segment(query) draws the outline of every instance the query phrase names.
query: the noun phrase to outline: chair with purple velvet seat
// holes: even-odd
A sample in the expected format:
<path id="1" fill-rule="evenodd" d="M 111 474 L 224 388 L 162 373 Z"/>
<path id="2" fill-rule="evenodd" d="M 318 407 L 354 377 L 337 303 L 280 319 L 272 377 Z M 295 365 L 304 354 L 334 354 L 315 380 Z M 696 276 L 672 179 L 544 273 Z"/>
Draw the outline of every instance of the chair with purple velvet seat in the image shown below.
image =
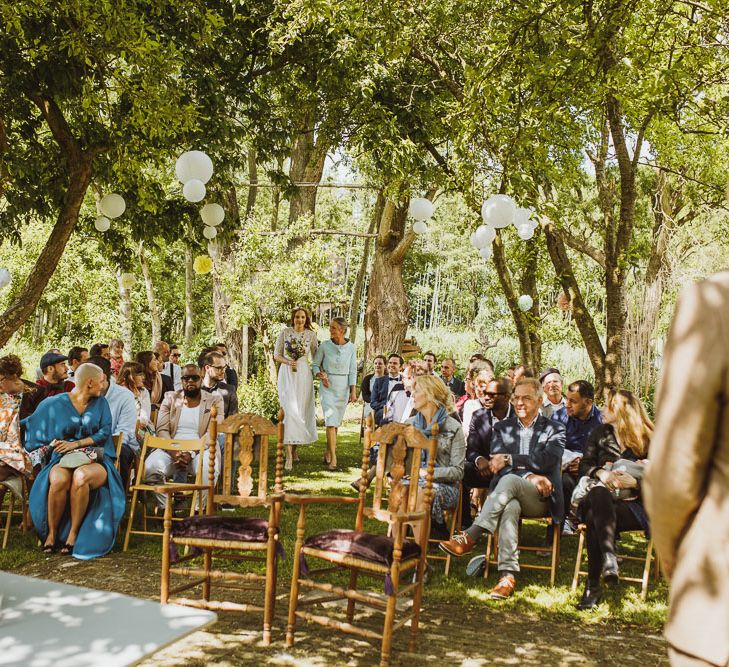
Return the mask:
<path id="1" fill-rule="evenodd" d="M 221 494 L 215 494 L 214 467 L 217 437 L 217 423 L 213 415 L 211 422 L 208 484 L 198 486 L 198 491 L 206 491 L 206 513 L 173 522 L 171 496 L 179 489 L 174 485 L 159 486 L 155 490 L 168 495 L 164 520 L 161 587 L 161 602 L 178 604 L 216 611 L 254 612 L 263 614 L 263 644 L 270 645 L 277 579 L 277 559 L 281 548 L 279 542 L 280 509 L 283 498 L 282 482 L 283 470 L 283 414 L 281 410 L 278 426 L 259 416 L 248 413 L 236 415 L 239 443 L 238 495 L 231 495 L 225 485 Z M 221 592 L 233 590 L 260 590 L 260 582 L 264 582 L 263 606 L 226 600 L 211 600 L 213 582 Z M 243 509 L 268 508 L 268 518 L 234 515 L 215 515 L 215 507 L 223 504 Z M 251 561 L 265 564 L 265 574 L 219 569 L 220 560 L 238 562 Z M 274 486 L 271 494 L 268 487 L 268 454 L 269 436 L 277 436 Z M 253 479 L 254 441 L 257 435 L 260 442 L 258 474 L 255 495 Z M 200 599 L 179 598 L 170 596 L 200 586 L 202 587 Z M 170 589 L 170 574 L 193 579 Z M 202 556 L 202 567 L 181 567 L 177 565 Z M 177 557 L 178 545 L 192 550 L 185 556 Z M 217 561 L 218 569 L 213 569 L 213 560 Z"/>
<path id="2" fill-rule="evenodd" d="M 411 620 L 409 649 L 414 651 L 418 627 L 430 523 L 430 509 L 434 493 L 432 487 L 437 445 L 437 424 L 430 440 L 410 424 L 390 423 L 372 432 L 372 418 L 370 414 L 365 433 L 359 497 L 323 497 L 286 494 L 286 502 L 300 507 L 294 556 L 286 641 L 288 647 L 293 645 L 296 620 L 302 619 L 363 637 L 381 640 L 381 665 L 389 665 L 393 632 Z M 306 537 L 306 511 L 312 504 L 357 504 L 354 530 L 336 529 Z M 384 613 L 384 626 L 381 632 L 353 624 L 356 603 Z M 301 606 L 346 599 L 346 622 L 304 611 Z M 367 502 L 367 478 L 371 442 L 380 442 L 371 507 Z M 313 575 L 334 571 L 349 571 L 348 587 L 314 581 Z M 357 590 L 359 574 L 384 580 L 384 593 Z M 364 532 L 364 519 L 379 521 L 387 526 L 386 534 Z M 418 480 L 423 451 L 428 451 L 428 469 L 423 485 L 410 484 L 408 480 Z M 412 595 L 412 609 L 399 618 L 398 602 L 404 602 L 407 595 Z M 322 567 L 309 570 L 306 558 L 326 561 Z M 315 590 L 313 599 L 299 598 L 300 587 Z M 387 491 L 389 478 L 389 494 L 386 501 L 383 497 Z M 317 596 L 316 591 L 321 591 L 325 594 Z"/>

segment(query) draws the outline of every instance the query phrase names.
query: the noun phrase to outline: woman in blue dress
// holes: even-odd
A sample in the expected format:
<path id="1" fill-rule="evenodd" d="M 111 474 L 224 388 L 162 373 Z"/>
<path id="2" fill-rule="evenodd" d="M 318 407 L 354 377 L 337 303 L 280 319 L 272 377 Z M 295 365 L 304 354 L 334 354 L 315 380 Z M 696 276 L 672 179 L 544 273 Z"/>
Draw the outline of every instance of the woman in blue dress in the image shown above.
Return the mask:
<path id="1" fill-rule="evenodd" d="M 337 465 L 336 453 L 337 429 L 341 424 L 348 402 L 356 402 L 357 361 L 356 363 L 356 346 L 345 338 L 348 326 L 345 318 L 334 318 L 330 324 L 330 339 L 323 342 L 318 348 L 312 363 L 312 372 L 320 378 L 320 388 L 319 392 L 325 421 L 327 445 L 324 459 L 330 470 L 335 470 Z"/>
<path id="2" fill-rule="evenodd" d="M 80 365 L 75 374 L 76 385 L 73 391 L 46 399 L 26 421 L 26 447 L 28 451 L 50 448 L 50 459 L 37 475 L 30 494 L 29 506 L 34 526 L 41 540 L 43 553 L 51 553 L 59 543 L 63 554 L 72 554 L 76 559 L 85 560 L 104 555 L 111 550 L 125 509 L 125 495 L 120 476 L 114 465 L 116 454 L 112 439 L 112 418 L 108 403 L 102 395 L 106 381 L 103 371 L 96 365 L 87 363 Z M 59 465 L 63 456 L 71 451 L 88 452 L 94 458 L 96 447 L 103 448 L 101 462 L 91 462 L 72 468 Z"/>

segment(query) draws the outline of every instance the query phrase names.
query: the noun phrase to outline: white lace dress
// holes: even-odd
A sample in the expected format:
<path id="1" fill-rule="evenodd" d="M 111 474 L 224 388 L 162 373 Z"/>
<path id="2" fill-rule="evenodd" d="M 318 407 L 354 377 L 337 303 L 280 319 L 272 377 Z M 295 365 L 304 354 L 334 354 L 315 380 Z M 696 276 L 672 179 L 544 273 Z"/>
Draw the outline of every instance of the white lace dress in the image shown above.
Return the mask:
<path id="1" fill-rule="evenodd" d="M 293 359 L 292 350 L 296 349 L 304 354 L 297 359 L 296 371 L 286 364 L 281 364 L 278 373 L 278 392 L 280 404 L 284 411 L 284 443 L 293 445 L 310 444 L 317 441 L 316 415 L 315 410 L 313 377 L 309 361 L 314 355 L 319 345 L 315 332 L 308 330 L 298 333 L 291 327 L 286 327 L 279 335 L 276 343 L 274 355 Z"/>

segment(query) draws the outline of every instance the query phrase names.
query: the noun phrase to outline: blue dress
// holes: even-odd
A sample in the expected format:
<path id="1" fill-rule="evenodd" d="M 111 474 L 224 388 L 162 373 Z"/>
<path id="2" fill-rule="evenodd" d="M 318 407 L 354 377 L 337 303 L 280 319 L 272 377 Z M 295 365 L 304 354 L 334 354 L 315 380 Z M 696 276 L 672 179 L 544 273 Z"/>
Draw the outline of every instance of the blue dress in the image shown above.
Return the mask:
<path id="1" fill-rule="evenodd" d="M 338 345 L 329 339 L 321 343 L 317 350 L 312 363 L 312 370 L 315 376 L 322 370 L 328 374 L 330 384 L 329 389 L 320 384 L 319 392 L 326 426 L 337 427 L 341 425 L 348 402 L 351 386 L 357 384 L 357 371 L 356 346 L 347 340 L 343 345 Z"/>
<path id="2" fill-rule="evenodd" d="M 23 422 L 26 429 L 25 449 L 32 451 L 47 445 L 55 439 L 74 441 L 89 437 L 93 438 L 94 446 L 105 448 L 102 463 L 107 472 L 107 481 L 103 486 L 90 492 L 87 511 L 80 528 L 73 552 L 74 558 L 86 560 L 105 555 L 112 549 L 125 508 L 125 494 L 119 473 L 114 466 L 116 454 L 112 438 L 112 418 L 108 403 L 104 397 L 92 398 L 83 414 L 79 415 L 67 392 L 46 399 L 40 403 L 36 411 Z M 50 487 L 49 476 L 51 470 L 59 461 L 62 455 L 54 451 L 49 461 L 40 471 L 33 484 L 29 499 L 29 507 L 34 525 L 41 541 L 45 542 L 48 532 L 48 496 Z M 58 540 L 65 542 L 70 529 L 70 504 L 68 502 L 57 531 Z"/>

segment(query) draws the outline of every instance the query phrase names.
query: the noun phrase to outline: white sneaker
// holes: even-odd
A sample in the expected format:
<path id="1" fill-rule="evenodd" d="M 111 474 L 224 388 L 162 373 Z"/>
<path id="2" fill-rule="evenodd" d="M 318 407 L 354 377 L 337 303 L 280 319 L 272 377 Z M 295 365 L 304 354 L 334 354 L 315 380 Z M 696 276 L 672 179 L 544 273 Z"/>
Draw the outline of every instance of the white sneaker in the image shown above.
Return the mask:
<path id="1" fill-rule="evenodd" d="M 485 568 L 485 553 L 480 555 L 476 556 L 469 561 L 466 567 L 466 576 L 482 576 Z"/>

